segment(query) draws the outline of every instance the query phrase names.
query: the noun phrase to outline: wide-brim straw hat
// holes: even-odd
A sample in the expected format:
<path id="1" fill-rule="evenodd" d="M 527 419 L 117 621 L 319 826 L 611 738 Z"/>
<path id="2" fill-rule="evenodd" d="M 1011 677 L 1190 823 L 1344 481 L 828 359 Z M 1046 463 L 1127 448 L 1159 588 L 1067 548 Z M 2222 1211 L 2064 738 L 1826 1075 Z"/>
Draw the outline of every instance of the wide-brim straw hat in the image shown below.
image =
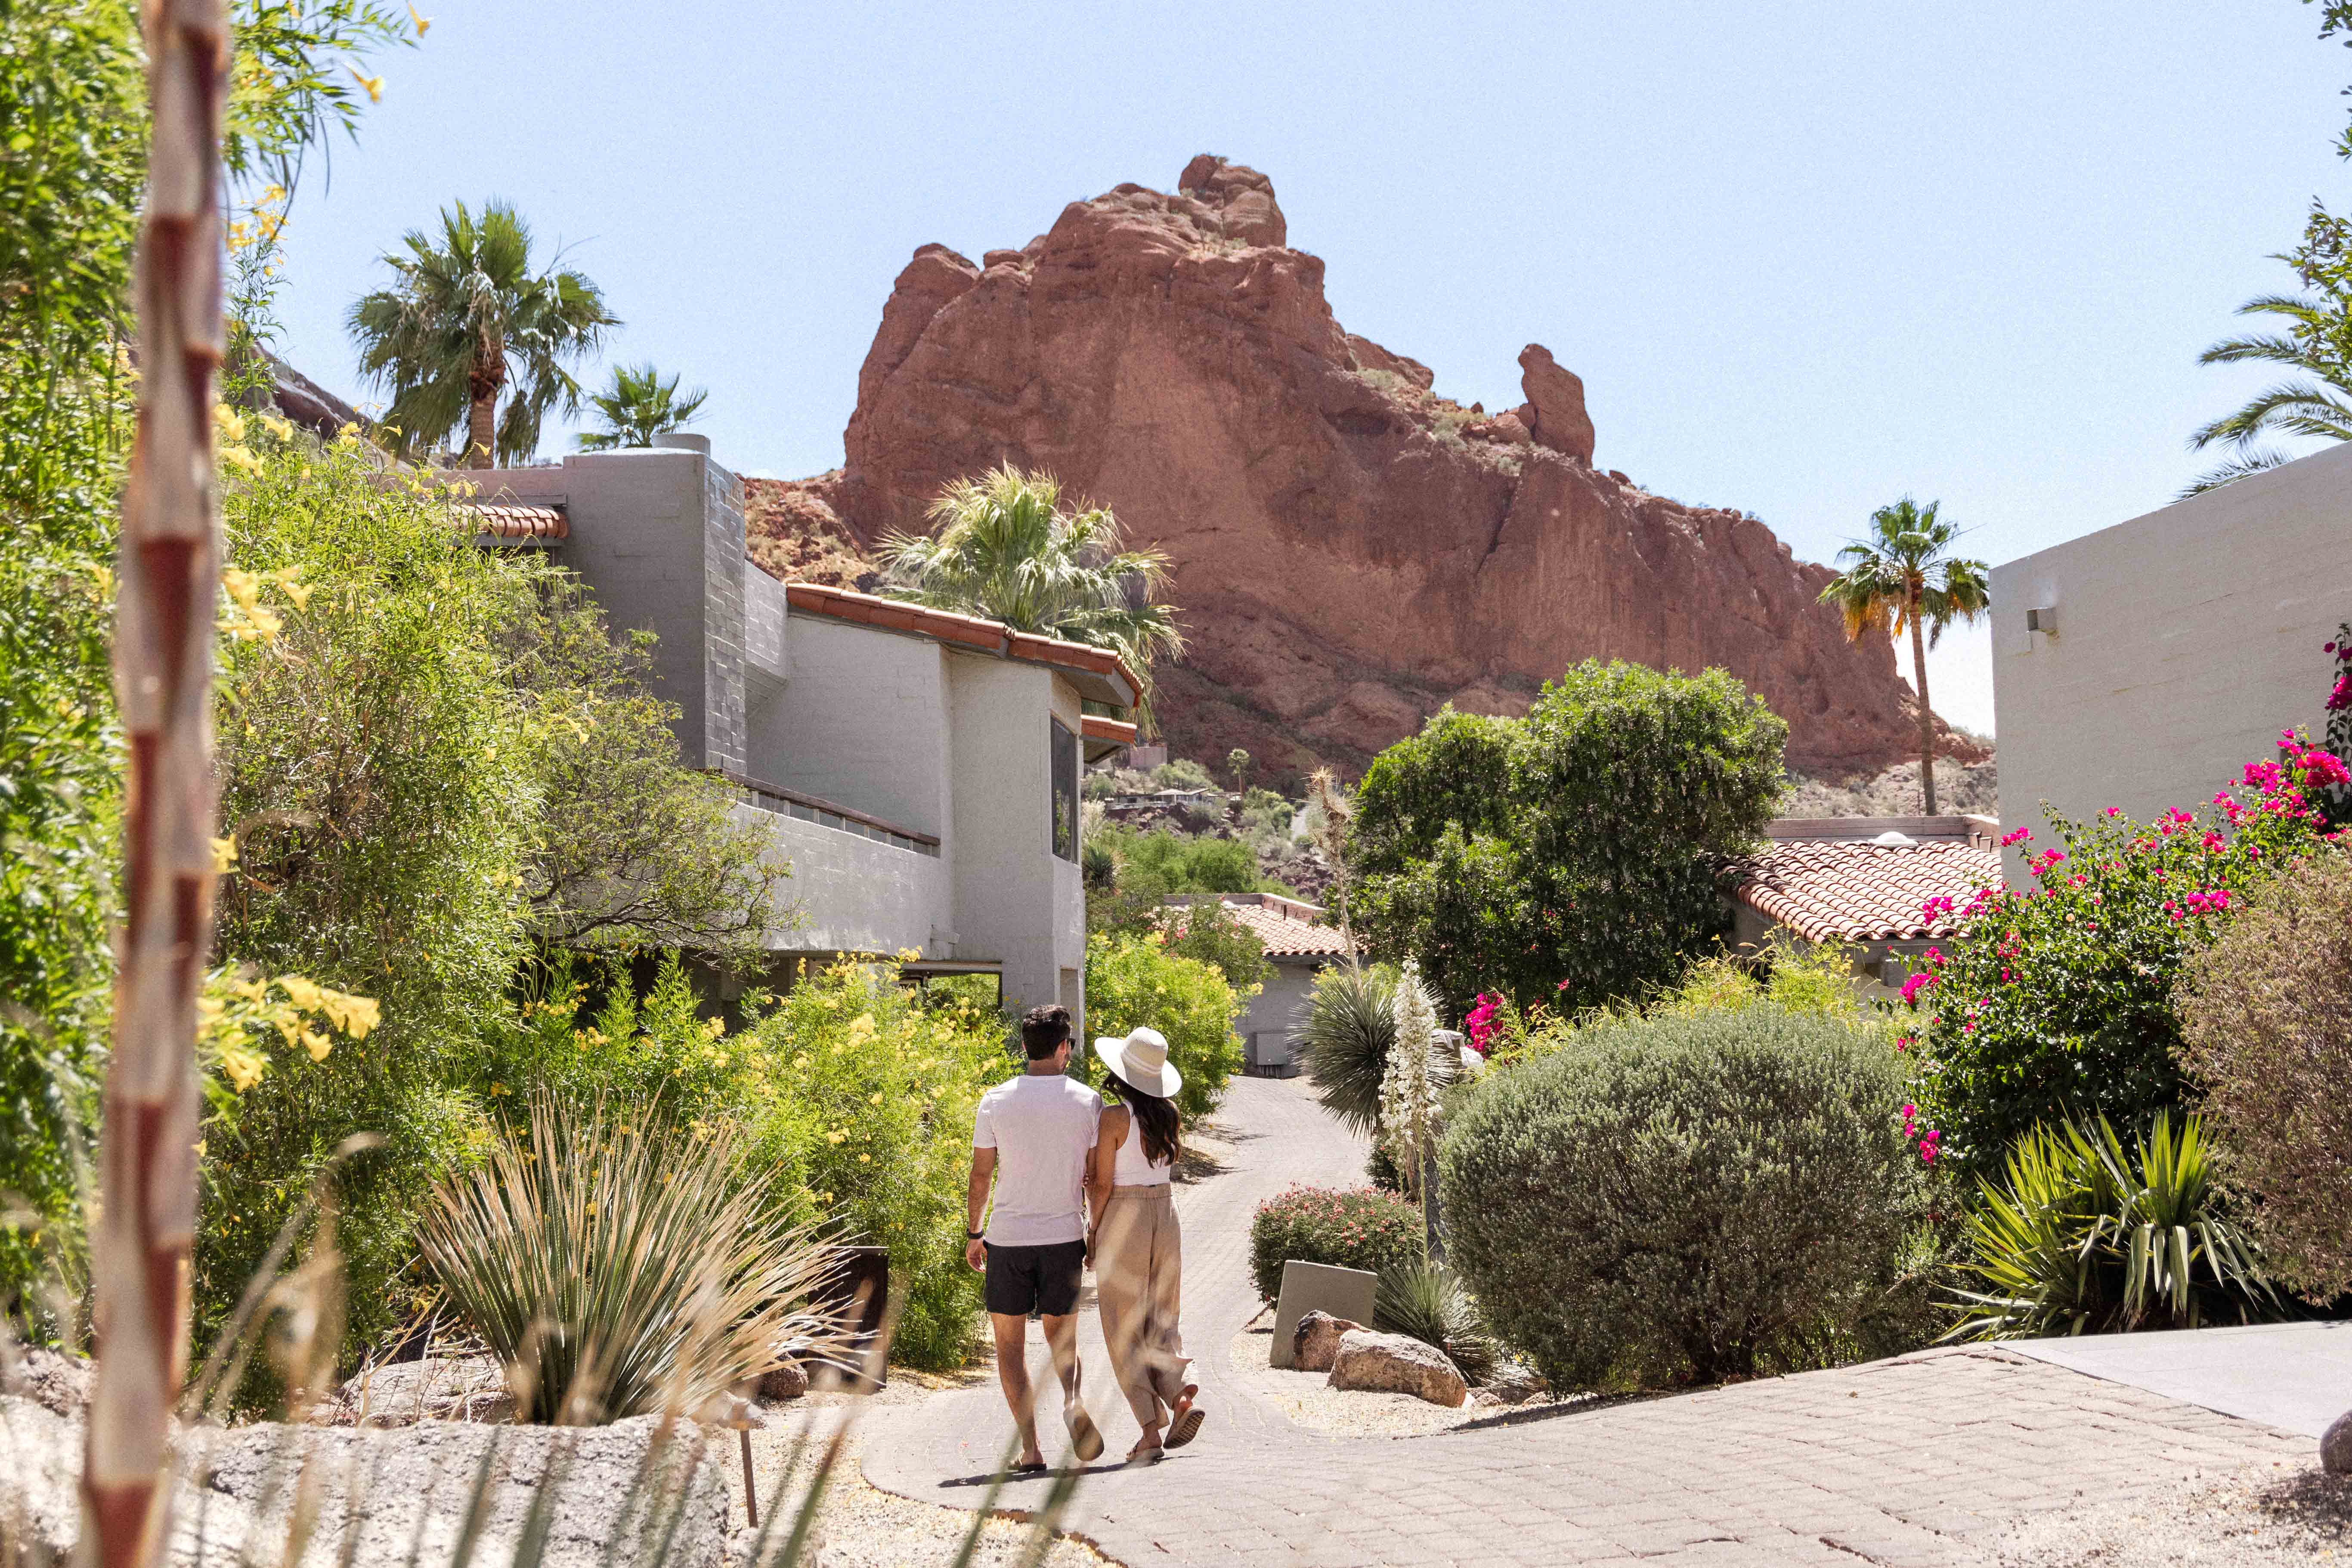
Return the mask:
<path id="1" fill-rule="evenodd" d="M 1121 1080 L 1142 1092 L 1162 1098 L 1172 1098 L 1181 1087 L 1181 1072 L 1167 1060 L 1168 1046 L 1162 1034 L 1147 1026 L 1136 1028 L 1124 1037 L 1096 1037 L 1093 1049 L 1099 1059 Z"/>

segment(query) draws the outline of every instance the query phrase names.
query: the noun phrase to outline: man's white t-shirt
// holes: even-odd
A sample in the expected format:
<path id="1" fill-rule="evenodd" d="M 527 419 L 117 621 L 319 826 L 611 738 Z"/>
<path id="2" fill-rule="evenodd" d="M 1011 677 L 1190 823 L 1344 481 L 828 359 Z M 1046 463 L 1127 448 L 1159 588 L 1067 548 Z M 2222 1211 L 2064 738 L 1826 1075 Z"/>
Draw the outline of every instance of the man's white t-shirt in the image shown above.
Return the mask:
<path id="1" fill-rule="evenodd" d="M 1023 1074 L 985 1092 L 976 1112 L 974 1147 L 997 1151 L 993 1207 L 984 1237 L 992 1246 L 1019 1247 L 1063 1244 L 1084 1240 L 1084 1182 L 1087 1160 L 1096 1142 L 1102 1101 L 1095 1090 L 1067 1075 Z"/>

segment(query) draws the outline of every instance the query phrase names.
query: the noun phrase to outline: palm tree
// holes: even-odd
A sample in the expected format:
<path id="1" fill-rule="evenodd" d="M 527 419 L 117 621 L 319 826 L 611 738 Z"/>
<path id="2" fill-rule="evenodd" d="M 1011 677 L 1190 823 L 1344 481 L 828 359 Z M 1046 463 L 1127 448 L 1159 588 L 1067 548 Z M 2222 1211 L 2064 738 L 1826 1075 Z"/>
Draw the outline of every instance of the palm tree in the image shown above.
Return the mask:
<path id="1" fill-rule="evenodd" d="M 1848 543 L 1838 554 L 1843 570 L 1824 587 L 1819 599 L 1842 610 L 1848 638 L 1858 641 L 1866 629 L 1910 633 L 1920 731 L 1924 812 L 1937 815 L 1934 772 L 1935 717 L 1929 700 L 1925 654 L 1951 622 L 1972 623 L 1989 609 L 1988 568 L 1983 562 L 1946 553 L 1959 533 L 1958 525 L 1939 520 L 1935 501 L 1920 509 L 1907 497 L 1872 514 L 1870 538 Z"/>
<path id="2" fill-rule="evenodd" d="M 2233 450 L 2228 461 L 2199 477 L 2176 498 L 2183 500 L 2291 460 L 2286 454 L 2254 446 L 2267 437 L 2301 437 L 2341 441 L 2352 438 L 2352 367 L 2347 361 L 2347 316 L 2342 300 L 2330 303 L 2308 297 L 2273 295 L 2253 299 L 2239 308 L 2238 314 L 2282 318 L 2289 324 L 2285 334 L 2260 333 L 2219 342 L 2200 355 L 2200 364 L 2260 362 L 2285 366 L 2318 380 L 2284 382 L 2263 391 L 2240 408 L 2198 429 L 2189 439 L 2192 450 L 2222 444 Z"/>
<path id="3" fill-rule="evenodd" d="M 397 428 L 404 451 L 421 439 L 436 440 L 465 424 L 467 462 L 478 468 L 528 458 L 537 447 L 542 418 L 550 409 L 577 410 L 581 390 L 564 364 L 594 353 L 607 329 L 618 325 L 593 283 L 574 268 L 532 271 L 530 233 L 510 205 L 491 200 L 477 220 L 462 201 L 443 211 L 441 237 L 414 229 L 403 238 L 408 253 L 383 258 L 398 277 L 394 288 L 366 294 L 352 307 L 348 323 L 361 349 L 362 374 L 393 392 L 387 421 Z M 496 409 L 502 392 L 509 393 L 502 419 Z"/>
<path id="4" fill-rule="evenodd" d="M 891 533 L 879 543 L 890 595 L 1001 621 L 1014 630 L 1105 647 L 1118 654 L 1140 682 L 1137 710 L 1149 722 L 1152 662 L 1180 656 L 1184 646 L 1173 606 L 1155 601 L 1170 577 L 1168 557 L 1156 551 L 1123 551 L 1121 525 L 1108 510 L 1066 510 L 1058 483 L 1049 474 L 1022 472 L 1008 464 L 980 477 L 957 479 L 943 489 L 928 511 L 937 531 L 929 534 Z"/>
<path id="5" fill-rule="evenodd" d="M 665 382 L 651 362 L 634 368 L 615 367 L 610 391 L 590 395 L 588 403 L 604 419 L 606 429 L 583 433 L 577 442 L 583 452 L 650 447 L 654 437 L 689 425 L 709 395 L 699 387 L 682 399 L 677 396 L 680 377 L 673 374 Z"/>

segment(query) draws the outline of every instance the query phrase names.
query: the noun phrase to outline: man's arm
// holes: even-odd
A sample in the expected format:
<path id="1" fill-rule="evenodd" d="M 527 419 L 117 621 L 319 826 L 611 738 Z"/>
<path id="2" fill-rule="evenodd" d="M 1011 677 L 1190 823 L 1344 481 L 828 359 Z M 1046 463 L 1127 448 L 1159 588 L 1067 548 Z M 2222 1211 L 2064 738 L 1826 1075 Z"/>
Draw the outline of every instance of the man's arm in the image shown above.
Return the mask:
<path id="1" fill-rule="evenodd" d="M 982 1230 L 998 1152 L 993 1147 L 974 1147 L 967 1194 L 967 1244 L 965 1255 L 968 1265 L 975 1270 L 983 1270 L 987 1262 L 984 1244 L 968 1234 Z"/>

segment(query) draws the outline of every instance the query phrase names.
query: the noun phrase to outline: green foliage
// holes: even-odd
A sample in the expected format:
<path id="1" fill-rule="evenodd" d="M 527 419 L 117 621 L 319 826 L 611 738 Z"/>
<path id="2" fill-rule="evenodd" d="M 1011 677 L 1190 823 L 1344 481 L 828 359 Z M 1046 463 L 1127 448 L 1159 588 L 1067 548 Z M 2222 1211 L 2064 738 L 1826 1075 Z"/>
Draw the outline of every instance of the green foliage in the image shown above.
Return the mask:
<path id="1" fill-rule="evenodd" d="M 1106 826 L 1093 838 L 1108 847 L 1118 862 L 1117 886 L 1124 895 L 1155 901 L 1175 894 L 1254 892 L 1262 889 L 1255 856 L 1247 845 L 1234 839 L 1190 836 L 1165 829 L 1144 833 Z"/>
<path id="2" fill-rule="evenodd" d="M 2200 364 L 2266 363 L 2298 374 L 2299 378 L 2274 384 L 2191 434 L 2192 449 L 2221 447 L 2229 454 L 2221 464 L 2201 475 L 2179 493 L 2182 500 L 2290 461 L 2289 455 L 2257 444 L 2277 437 L 2338 441 L 2352 438 L 2352 225 L 2314 201 L 2301 244 L 2293 251 L 2271 258 L 2293 268 L 2306 293 L 2262 295 L 2239 307 L 2237 314 L 2270 320 L 2282 330 L 2223 339 L 2200 354 Z"/>
<path id="3" fill-rule="evenodd" d="M 1380 1128 L 1381 1088 L 1397 1032 L 1396 971 L 1383 964 L 1366 968 L 1334 963 L 1318 973 L 1296 1037 L 1305 1069 L 1323 1106 L 1353 1132 L 1371 1137 Z M 1376 1140 L 1376 1158 L 1386 1159 Z M 1399 1182 L 1381 1182 L 1383 1186 L 1402 1185 Z"/>
<path id="4" fill-rule="evenodd" d="M 608 329 L 619 324 L 593 283 L 573 268 L 533 271 L 530 230 L 509 204 L 486 202 L 478 220 L 461 200 L 442 212 L 440 236 L 415 228 L 403 237 L 407 254 L 383 257 L 396 277 L 393 287 L 364 295 L 348 316 L 364 375 L 389 388 L 393 396 L 385 421 L 396 430 L 404 451 L 444 438 L 470 419 L 464 449 L 474 467 L 491 467 L 493 440 L 498 461 L 519 462 L 536 451 L 545 414 L 577 410 L 581 391 L 565 364 L 594 353 Z M 492 414 L 502 392 L 508 402 L 493 435 Z"/>
<path id="5" fill-rule="evenodd" d="M 1155 788 L 1191 791 L 1213 789 L 1217 787 L 1205 764 L 1191 759 L 1176 758 L 1159 765 L 1150 773 L 1150 783 Z"/>
<path id="6" fill-rule="evenodd" d="M 1153 602 L 1168 583 L 1168 559 L 1158 551 L 1123 551 L 1120 524 L 1108 509 L 1071 511 L 1063 506 L 1060 486 L 1048 473 L 1021 473 L 1008 465 L 977 478 L 960 479 L 944 487 L 929 511 L 934 534 L 893 533 L 880 542 L 879 556 L 895 596 L 1003 622 L 1013 629 L 1103 647 L 1117 653 L 1145 688 L 1137 706 L 1148 723 L 1150 668 L 1157 660 L 1180 657 L 1184 645 L 1172 605 Z"/>
<path id="7" fill-rule="evenodd" d="M 577 439 L 582 451 L 594 451 L 651 447 L 654 437 L 690 425 L 709 397 L 708 390 L 698 389 L 680 397 L 678 374 L 664 380 L 654 364 L 648 363 L 634 367 L 615 367 L 608 391 L 589 395 L 588 402 L 604 423 L 604 429 L 583 433 Z"/>
<path id="8" fill-rule="evenodd" d="M 1402 1334 L 1443 1351 L 1469 1383 L 1480 1383 L 1493 1371 L 1496 1349 L 1478 1307 L 1454 1274 L 1443 1266 L 1417 1260 L 1392 1264 L 1381 1272 L 1376 1286 L 1372 1327 L 1382 1331 Z"/>
<path id="9" fill-rule="evenodd" d="M 2321 852 L 2283 867 L 2251 888 L 2245 904 L 2209 948 L 2187 960 L 2177 1000 L 2182 1025 L 2179 1062 L 2199 1091 L 2199 1106 L 2220 1144 L 2222 1176 L 2266 1256 L 2268 1270 L 2315 1302 L 2352 1291 L 2352 866 L 2340 852 Z"/>
<path id="10" fill-rule="evenodd" d="M 1523 721 L 1443 710 L 1420 732 L 1377 757 L 1357 795 L 1348 844 L 1354 928 L 1382 958 L 1418 957 L 1450 1012 L 1458 1015 L 1481 990 L 1500 990 L 1525 1003 L 1553 998 L 1570 1010 L 1639 996 L 1671 981 L 1688 952 L 1718 933 L 1724 921 L 1718 867 L 1748 848 L 1773 810 L 1785 725 L 1720 669 L 1693 679 L 1621 663 L 1587 662 L 1546 686 Z"/>
<path id="11" fill-rule="evenodd" d="M 1214 964 L 1239 996 L 1256 994 L 1275 975 L 1274 965 L 1265 957 L 1264 941 L 1216 900 L 1204 900 L 1167 910 L 1160 929 L 1166 952 L 1174 956 Z"/>
<path id="12" fill-rule="evenodd" d="M 1979 1289 L 1957 1291 L 1960 1315 L 1947 1338 L 1995 1339 L 2198 1327 L 2224 1322 L 2249 1322 L 2282 1315 L 2281 1304 L 2264 1275 L 2259 1249 L 2219 1204 L 2210 1152 L 2197 1117 L 2187 1117 L 2177 1131 L 2169 1112 L 2158 1111 L 2148 1132 L 2128 1148 L 2104 1116 L 2091 1131 L 2071 1122 L 2032 1128 L 2009 1149 L 2000 1182 L 1979 1177 L 1979 1200 L 1967 1217 L 1964 1270 Z"/>
<path id="13" fill-rule="evenodd" d="M 1231 1076 L 1243 1065 L 1243 1047 L 1232 1026 L 1256 987 L 1235 987 L 1213 963 L 1176 953 L 1155 932 L 1139 936 L 1098 933 L 1088 940 L 1086 984 L 1087 1029 L 1096 1036 L 1123 1036 L 1141 1026 L 1156 1029 L 1168 1040 L 1169 1060 L 1184 1078 L 1175 1103 L 1186 1122 L 1210 1115 L 1222 1100 Z"/>
<path id="14" fill-rule="evenodd" d="M 1439 1157 L 1449 1257 L 1503 1340 L 1526 1350 L 1557 1387 L 1717 1380 L 1807 1363 L 1821 1342 L 1853 1333 L 1899 1279 L 1906 1243 L 1924 1211 L 1922 1167 L 1902 1134 L 1900 1063 L 1877 1038 L 1834 1020 L 1756 1007 L 1602 1026 L 1581 1030 L 1557 1054 L 1489 1070 L 1454 1116 Z"/>
<path id="15" fill-rule="evenodd" d="M 2181 1037 L 2173 997 L 2184 962 L 2214 940 L 2233 902 L 2263 870 L 2311 850 L 2318 824 L 2304 795 L 2305 752 L 2298 746 L 2292 773 L 2271 762 L 2250 764 L 2241 784 L 2192 814 L 2174 810 L 2151 825 L 2105 813 L 2086 825 L 2052 816 L 2052 842 L 2028 863 L 2040 887 L 2031 894 L 1986 889 L 1964 908 L 1931 907 L 1931 920 L 1958 920 L 1963 933 L 1928 952 L 1926 973 L 1905 991 L 1919 1016 L 1898 1040 L 1919 1058 L 1916 1100 L 1960 1167 L 1983 1174 L 2039 1122 L 2102 1116 L 2131 1127 L 2184 1100 L 2176 1055 Z"/>
<path id="16" fill-rule="evenodd" d="M 743 1069 L 737 1041 L 727 1037 L 723 1019 L 704 1016 L 685 963 L 674 951 L 654 961 L 650 985 L 639 991 L 629 959 L 620 954 L 584 955 L 556 949 L 524 964 L 513 1007 L 487 1020 L 465 1066 L 464 1088 L 511 1133 L 533 1100 L 545 1100 L 570 1112 L 592 1108 L 600 1100 L 631 1108 L 648 1122 L 715 1125 L 743 1103 Z"/>
<path id="17" fill-rule="evenodd" d="M 1254 1214 L 1250 1237 L 1252 1278 L 1260 1299 L 1270 1304 L 1278 1299 L 1284 1263 L 1294 1260 L 1378 1273 L 1423 1261 L 1423 1230 L 1420 1207 L 1391 1193 L 1370 1188 L 1346 1190 L 1296 1186 L 1259 1205 Z"/>
<path id="18" fill-rule="evenodd" d="M 650 1413 L 694 1415 L 709 1400 L 777 1365 L 779 1342 L 823 1334 L 801 1307 L 832 1268 L 830 1251 L 780 1218 L 763 1172 L 746 1172 L 724 1132 L 695 1140 L 643 1127 L 617 1105 L 576 1113 L 542 1100 L 534 1108 L 528 1142 L 501 1138 L 483 1169 L 443 1184 L 419 1230 L 425 1262 L 460 1319 L 521 1382 L 520 1419 L 541 1424 L 594 1425 Z"/>
<path id="19" fill-rule="evenodd" d="M 746 1155 L 757 1168 L 771 1170 L 791 1214 L 823 1220 L 828 1239 L 887 1247 L 894 1289 L 906 1291 L 892 1355 L 912 1366 L 942 1370 L 961 1364 L 971 1352 L 982 1279 L 963 1265 L 964 1194 L 971 1157 L 973 1117 L 981 1093 L 1015 1070 L 1002 1018 L 957 998 L 928 1005 L 902 987 L 888 964 L 845 964 L 803 976 L 773 1010 L 732 1039 L 745 1079 Z"/>

